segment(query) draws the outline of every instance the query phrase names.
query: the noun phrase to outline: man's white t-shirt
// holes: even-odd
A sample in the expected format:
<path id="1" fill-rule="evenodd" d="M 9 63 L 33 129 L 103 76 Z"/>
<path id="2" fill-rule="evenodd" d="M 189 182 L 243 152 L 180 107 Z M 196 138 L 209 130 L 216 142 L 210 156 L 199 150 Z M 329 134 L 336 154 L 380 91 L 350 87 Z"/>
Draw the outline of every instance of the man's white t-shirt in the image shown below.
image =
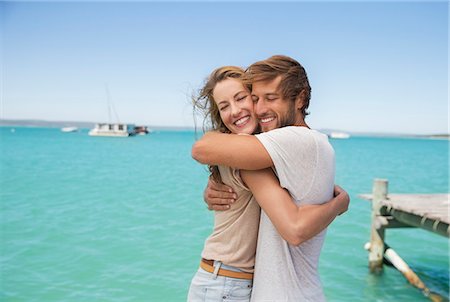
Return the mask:
<path id="1" fill-rule="evenodd" d="M 318 272 L 318 264 L 320 253 L 325 237 L 325 230 L 314 237 L 298 246 L 293 246 L 287 243 L 279 234 L 264 211 L 262 210 L 258 238 L 254 282 L 251 300 L 256 302 L 265 301 L 312 301 L 316 302 L 325 300 Z M 256 135 L 271 157 L 281 186 L 287 189 L 297 205 L 306 204 L 319 204 L 327 202 L 333 197 L 335 166 L 334 151 L 328 140 L 327 136 L 319 132 L 303 127 L 291 126 L 277 129 Z"/>

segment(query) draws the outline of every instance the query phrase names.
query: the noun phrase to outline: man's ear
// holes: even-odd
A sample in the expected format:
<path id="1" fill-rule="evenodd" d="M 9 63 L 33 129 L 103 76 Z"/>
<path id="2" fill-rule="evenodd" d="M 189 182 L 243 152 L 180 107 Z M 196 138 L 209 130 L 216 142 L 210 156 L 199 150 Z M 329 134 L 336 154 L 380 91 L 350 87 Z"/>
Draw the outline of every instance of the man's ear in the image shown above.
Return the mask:
<path id="1" fill-rule="evenodd" d="M 304 88 L 298 95 L 295 101 L 295 109 L 300 111 L 303 107 L 304 105 L 304 101 L 306 94 L 306 92 Z"/>

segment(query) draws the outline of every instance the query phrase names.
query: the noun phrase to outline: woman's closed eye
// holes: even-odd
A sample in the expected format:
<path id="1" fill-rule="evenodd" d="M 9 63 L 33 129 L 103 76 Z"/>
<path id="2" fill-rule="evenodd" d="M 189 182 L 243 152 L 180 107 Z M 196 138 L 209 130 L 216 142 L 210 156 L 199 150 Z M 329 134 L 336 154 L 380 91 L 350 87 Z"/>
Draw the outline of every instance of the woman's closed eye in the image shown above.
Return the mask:
<path id="1" fill-rule="evenodd" d="M 227 104 L 219 107 L 219 111 L 222 111 L 228 108 L 230 106 Z"/>

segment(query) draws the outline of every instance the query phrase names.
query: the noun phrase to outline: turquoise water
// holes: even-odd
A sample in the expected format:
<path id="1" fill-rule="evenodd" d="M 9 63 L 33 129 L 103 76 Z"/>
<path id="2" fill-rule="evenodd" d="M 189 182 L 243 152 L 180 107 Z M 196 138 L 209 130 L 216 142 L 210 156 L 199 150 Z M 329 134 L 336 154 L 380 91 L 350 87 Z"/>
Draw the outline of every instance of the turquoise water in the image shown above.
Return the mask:
<path id="1" fill-rule="evenodd" d="M 190 148 L 195 139 L 194 132 L 177 132 L 163 131 L 132 138 L 113 138 L 89 137 L 86 130 L 76 133 L 61 133 L 59 129 L 41 128 L 16 128 L 0 127 L 1 174 L 0 185 L 1 214 L 0 221 L 0 301 L 184 301 L 191 278 L 198 266 L 200 251 L 212 225 L 212 216 L 202 201 L 202 191 L 206 183 L 207 171 L 190 158 Z M 330 226 L 320 262 L 320 272 L 328 301 L 428 301 L 420 292 L 408 284 L 400 273 L 388 267 L 381 276 L 369 275 L 367 265 L 367 253 L 362 247 L 369 237 L 370 213 L 369 202 L 358 199 L 357 194 L 370 192 L 373 178 L 389 178 L 389 192 L 406 193 L 427 193 L 448 192 L 448 141 L 436 140 L 355 137 L 348 140 L 331 141 L 336 151 L 337 171 L 336 181 L 348 190 L 352 198 L 350 210 Z M 448 297 L 449 252 L 448 239 L 425 231 L 415 229 L 399 230 L 387 230 L 386 240 L 408 263 L 432 290 Z"/>

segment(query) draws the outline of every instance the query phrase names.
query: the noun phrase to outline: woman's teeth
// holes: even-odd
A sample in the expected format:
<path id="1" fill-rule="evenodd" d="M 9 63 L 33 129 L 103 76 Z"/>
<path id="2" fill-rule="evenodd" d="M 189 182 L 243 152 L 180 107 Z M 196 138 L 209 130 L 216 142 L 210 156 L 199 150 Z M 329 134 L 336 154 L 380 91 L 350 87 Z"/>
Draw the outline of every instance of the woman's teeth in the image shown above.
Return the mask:
<path id="1" fill-rule="evenodd" d="M 234 124 L 237 126 L 240 126 L 247 122 L 250 118 L 251 117 L 247 116 L 242 118 L 241 118 L 237 120 Z"/>

